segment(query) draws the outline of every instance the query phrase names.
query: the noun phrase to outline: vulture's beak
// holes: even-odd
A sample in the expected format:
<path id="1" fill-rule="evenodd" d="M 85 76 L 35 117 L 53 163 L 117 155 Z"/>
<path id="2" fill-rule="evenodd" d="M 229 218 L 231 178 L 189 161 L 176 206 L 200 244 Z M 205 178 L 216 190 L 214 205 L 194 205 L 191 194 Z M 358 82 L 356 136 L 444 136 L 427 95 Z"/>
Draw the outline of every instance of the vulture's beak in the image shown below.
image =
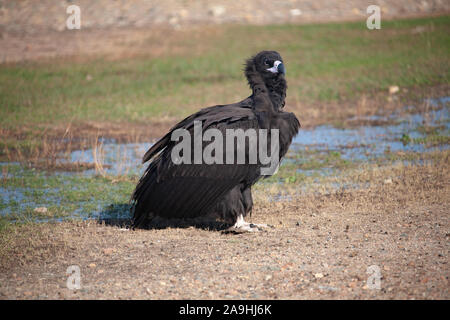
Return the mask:
<path id="1" fill-rule="evenodd" d="M 276 62 L 275 60 L 273 67 L 268 69 L 267 70 L 273 73 L 280 73 L 284 75 L 285 73 L 285 69 L 284 65 L 281 61 L 277 60 Z"/>
<path id="2" fill-rule="evenodd" d="M 285 70 L 284 64 L 283 63 L 279 63 L 281 64 L 278 64 L 277 68 L 278 72 L 284 75 L 285 75 L 286 71 Z"/>

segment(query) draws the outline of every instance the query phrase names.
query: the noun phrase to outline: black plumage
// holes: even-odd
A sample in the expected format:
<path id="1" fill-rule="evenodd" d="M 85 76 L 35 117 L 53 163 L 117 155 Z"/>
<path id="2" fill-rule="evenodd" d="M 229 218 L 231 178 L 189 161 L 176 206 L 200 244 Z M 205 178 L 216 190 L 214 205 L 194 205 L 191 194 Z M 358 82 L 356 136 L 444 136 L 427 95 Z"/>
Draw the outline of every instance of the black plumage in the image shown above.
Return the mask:
<path id="1" fill-rule="evenodd" d="M 174 218 L 192 218 L 210 215 L 217 216 L 234 225 L 241 214 L 243 218 L 251 211 L 253 204 L 250 187 L 262 177 L 260 170 L 262 163 L 249 164 L 249 146 L 245 150 L 245 164 L 174 164 L 171 158 L 171 151 L 177 142 L 171 140 L 172 133 L 177 129 L 185 129 L 194 135 L 194 121 L 201 121 L 203 131 L 213 128 L 217 129 L 225 136 L 227 129 L 253 129 L 257 131 L 261 129 L 279 129 L 279 161 L 285 155 L 293 138 L 300 128 L 300 124 L 294 114 L 283 111 L 287 88 L 282 60 L 276 51 L 264 51 L 247 60 L 245 67 L 245 75 L 252 90 L 251 96 L 237 103 L 225 105 L 218 105 L 203 109 L 181 121 L 147 151 L 143 158 L 143 162 L 151 161 L 131 197 L 132 205 L 133 223 L 134 227 L 146 227 L 153 217 Z M 204 147 L 210 142 L 202 142 Z"/>

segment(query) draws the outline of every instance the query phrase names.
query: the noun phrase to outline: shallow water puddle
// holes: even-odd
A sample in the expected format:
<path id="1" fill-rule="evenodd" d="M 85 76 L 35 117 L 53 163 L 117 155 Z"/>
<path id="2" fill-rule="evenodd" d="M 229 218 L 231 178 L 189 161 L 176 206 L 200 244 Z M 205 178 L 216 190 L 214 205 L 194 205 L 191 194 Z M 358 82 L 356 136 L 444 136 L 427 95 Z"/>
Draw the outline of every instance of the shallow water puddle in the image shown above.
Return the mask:
<path id="1" fill-rule="evenodd" d="M 449 121 L 448 107 L 439 109 L 429 111 L 426 115 L 418 114 L 403 116 L 395 114 L 385 118 L 377 116 L 365 117 L 364 120 L 383 120 L 396 123 L 385 126 L 364 126 L 348 129 L 341 129 L 330 126 L 320 126 L 313 129 L 301 129 L 300 133 L 294 138 L 292 149 L 293 152 L 306 149 L 321 152 L 338 151 L 345 160 L 369 160 L 383 155 L 386 151 L 395 152 L 399 151 L 408 152 L 423 152 L 435 149 L 448 148 L 448 145 L 432 147 L 422 143 L 405 143 L 401 136 L 406 135 L 411 139 L 425 138 L 425 134 L 419 132 L 418 127 L 425 125 L 430 126 L 443 125 L 448 132 L 449 126 Z M 109 175 L 141 174 L 145 166 L 141 164 L 142 157 L 151 145 L 150 143 L 134 143 L 122 144 L 106 143 L 95 149 L 80 150 L 72 152 L 69 157 L 61 158 L 59 162 L 84 163 L 94 163 L 96 159 L 102 168 L 85 170 L 83 174 L 90 175 L 103 172 Z M 430 100 L 430 105 L 435 106 L 448 104 L 450 97 L 443 98 Z"/>
<path id="2" fill-rule="evenodd" d="M 446 136 L 450 127 L 448 107 L 445 106 L 450 100 L 450 96 L 439 99 L 432 99 L 429 103 L 433 106 L 443 105 L 446 107 L 436 110 L 430 110 L 426 115 L 416 114 L 402 116 L 394 114 L 386 118 L 377 116 L 365 117 L 364 120 L 383 120 L 392 124 L 384 126 L 362 126 L 355 128 L 340 129 L 329 126 L 319 126 L 313 129 L 301 129 L 299 134 L 295 137 L 291 148 L 290 155 L 306 150 L 310 151 L 303 157 L 312 157 L 321 152 L 338 152 L 343 159 L 353 161 L 370 161 L 382 156 L 387 152 L 426 152 L 426 151 L 447 149 L 449 145 L 430 146 L 424 143 L 413 143 L 414 139 L 425 138 L 427 134 L 419 132 L 419 128 L 425 125 L 431 127 L 439 125 Z M 61 159 L 61 162 L 68 161 L 74 163 L 78 162 L 93 163 L 95 158 L 100 159 L 105 173 L 111 175 L 136 174 L 142 174 L 146 165 L 142 165 L 141 160 L 143 155 L 152 144 L 148 143 L 111 144 L 104 144 L 99 150 L 90 149 L 72 152 L 69 158 Z M 97 174 L 99 170 L 91 169 L 83 172 L 88 175 Z M 325 166 L 319 169 L 320 174 L 330 174 Z M 310 170 L 301 170 L 308 174 Z"/>
<path id="3" fill-rule="evenodd" d="M 329 126 L 321 126 L 308 130 L 303 130 L 294 138 L 293 145 L 294 150 L 304 148 L 313 149 L 319 151 L 338 151 L 344 159 L 351 160 L 370 160 L 383 155 L 386 151 L 395 152 L 423 152 L 438 149 L 449 148 L 448 144 L 434 147 L 423 143 L 413 143 L 412 140 L 421 138 L 425 138 L 426 135 L 418 130 L 421 126 L 433 126 L 442 125 L 448 131 L 450 127 L 448 122 L 449 116 L 448 108 L 441 108 L 443 109 L 430 111 L 427 115 L 427 120 L 423 115 L 419 114 L 410 115 L 402 117 L 392 116 L 383 120 L 387 121 L 395 119 L 396 124 L 383 126 L 362 126 L 350 129 L 340 129 Z M 380 117 L 375 116 L 364 118 L 368 120 L 380 120 Z M 408 137 L 410 141 L 406 141 L 404 137 Z"/>
<path id="4" fill-rule="evenodd" d="M 66 162 L 77 163 L 94 163 L 96 158 L 102 168 L 102 169 L 90 169 L 83 171 L 84 174 L 91 175 L 98 173 L 103 169 L 106 174 L 111 175 L 116 175 L 139 174 L 143 173 L 142 157 L 152 144 L 150 143 L 136 143 L 118 144 L 108 143 L 110 144 L 105 144 L 96 150 L 92 149 L 82 150 L 78 150 L 71 153 L 69 158 L 63 158 L 59 160 L 62 163 Z"/>

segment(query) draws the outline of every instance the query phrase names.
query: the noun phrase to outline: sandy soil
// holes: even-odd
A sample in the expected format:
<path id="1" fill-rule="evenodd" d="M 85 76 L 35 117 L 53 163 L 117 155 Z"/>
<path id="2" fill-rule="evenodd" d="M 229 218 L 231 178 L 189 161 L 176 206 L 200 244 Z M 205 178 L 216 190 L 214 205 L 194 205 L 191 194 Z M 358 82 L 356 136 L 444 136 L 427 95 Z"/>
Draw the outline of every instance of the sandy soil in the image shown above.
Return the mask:
<path id="1" fill-rule="evenodd" d="M 17 226 L 2 235 L 0 287 L 0 297 L 4 299 L 101 299 L 106 298 L 137 299 L 249 299 L 449 299 L 448 283 L 449 219 L 450 206 L 448 201 L 450 189 L 448 163 L 431 165 L 373 170 L 367 177 L 371 183 L 371 188 L 360 190 L 343 190 L 327 195 L 303 194 L 289 202 L 257 203 L 251 219 L 256 223 L 267 223 L 275 226 L 263 233 L 230 234 L 191 227 L 147 230 L 133 230 L 91 221 Z M 81 290 L 67 289 L 67 268 L 72 265 L 79 266 L 81 274 Z M 374 273 L 367 273 L 368 267 L 379 268 L 380 289 L 373 288 L 367 281 Z"/>

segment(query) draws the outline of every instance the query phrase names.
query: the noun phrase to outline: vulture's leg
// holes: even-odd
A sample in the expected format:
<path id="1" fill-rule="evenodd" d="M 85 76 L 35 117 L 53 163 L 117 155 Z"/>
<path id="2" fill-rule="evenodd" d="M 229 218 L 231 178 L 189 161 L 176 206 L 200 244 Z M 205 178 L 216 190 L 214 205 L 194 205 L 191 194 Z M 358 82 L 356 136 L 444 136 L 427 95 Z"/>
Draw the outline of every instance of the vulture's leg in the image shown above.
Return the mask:
<path id="1" fill-rule="evenodd" d="M 251 186 L 248 187 L 241 191 L 239 195 L 242 210 L 243 208 L 243 213 L 238 214 L 236 219 L 236 223 L 228 229 L 229 231 L 240 232 L 255 232 L 260 231 L 269 226 L 265 224 L 248 223 L 243 218 L 250 215 L 253 207 L 253 202 Z"/>
<path id="2" fill-rule="evenodd" d="M 251 214 L 252 206 L 253 208 L 253 203 L 251 191 L 251 186 L 242 191 L 241 198 L 242 203 L 244 210 L 244 214 L 239 214 L 235 223 L 230 229 L 230 231 L 243 232 L 255 232 L 260 231 L 269 226 L 265 224 L 257 224 L 249 223 L 244 220 L 244 216 Z"/>
<path id="3" fill-rule="evenodd" d="M 244 221 L 244 219 L 243 215 L 239 215 L 236 222 L 233 226 L 228 229 L 229 231 L 244 232 L 257 232 L 263 230 L 263 229 L 268 227 L 268 225 L 264 224 L 255 224 Z"/>
<path id="4" fill-rule="evenodd" d="M 251 213 L 253 206 L 253 202 L 251 190 L 251 186 L 250 186 L 243 190 L 242 195 L 243 203 L 245 211 L 245 216 L 251 215 Z M 270 227 L 266 224 L 259 224 L 249 223 L 250 228 L 261 230 Z M 244 216 L 243 218 L 242 216 L 242 222 L 243 220 Z M 245 221 L 243 222 L 247 224 Z"/>
<path id="5" fill-rule="evenodd" d="M 251 187 L 244 188 L 242 185 L 238 185 L 229 192 L 217 206 L 216 210 L 221 216 L 234 224 L 225 231 L 228 232 L 235 232 L 239 233 L 244 232 L 255 232 L 260 231 L 268 225 L 257 225 L 244 221 L 244 217 L 250 214 L 253 206 L 251 191 Z"/>

